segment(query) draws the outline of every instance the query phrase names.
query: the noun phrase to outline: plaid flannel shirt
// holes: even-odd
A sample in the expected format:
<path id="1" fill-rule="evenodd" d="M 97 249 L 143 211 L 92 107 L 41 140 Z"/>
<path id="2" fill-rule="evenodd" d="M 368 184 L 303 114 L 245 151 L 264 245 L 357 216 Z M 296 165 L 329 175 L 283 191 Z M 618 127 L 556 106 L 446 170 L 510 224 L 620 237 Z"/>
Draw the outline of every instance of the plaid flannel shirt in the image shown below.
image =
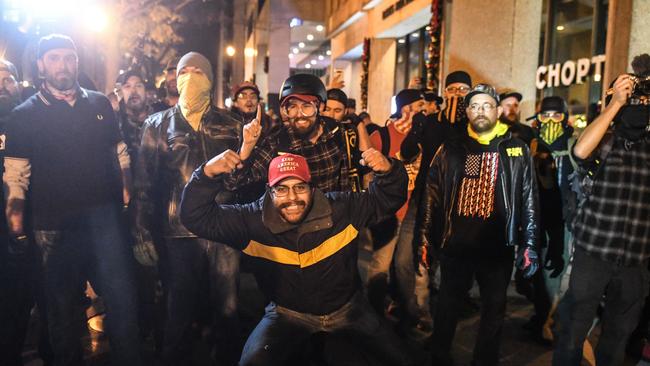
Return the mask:
<path id="1" fill-rule="evenodd" d="M 291 128 L 281 127 L 270 133 L 261 143 L 256 146 L 251 155 L 244 163 L 244 168 L 236 171 L 227 177 L 224 182 L 227 189 L 233 190 L 251 183 L 267 180 L 268 168 L 271 160 L 279 154 L 288 152 L 305 157 L 310 168 L 312 179 L 312 184 L 324 192 L 341 191 L 351 191 L 348 169 L 345 163 L 347 154 L 343 148 L 343 138 L 340 128 L 334 124 L 328 123 L 321 117 L 320 122 L 323 128 L 323 132 L 316 142 L 312 143 L 297 136 Z"/>
<path id="2" fill-rule="evenodd" d="M 574 233 L 576 245 L 586 250 L 589 254 L 610 262 L 614 262 L 625 266 L 641 265 L 650 255 L 650 140 L 649 136 L 634 144 L 617 136 L 614 144 L 597 175 L 594 179 L 593 190 L 577 214 Z"/>

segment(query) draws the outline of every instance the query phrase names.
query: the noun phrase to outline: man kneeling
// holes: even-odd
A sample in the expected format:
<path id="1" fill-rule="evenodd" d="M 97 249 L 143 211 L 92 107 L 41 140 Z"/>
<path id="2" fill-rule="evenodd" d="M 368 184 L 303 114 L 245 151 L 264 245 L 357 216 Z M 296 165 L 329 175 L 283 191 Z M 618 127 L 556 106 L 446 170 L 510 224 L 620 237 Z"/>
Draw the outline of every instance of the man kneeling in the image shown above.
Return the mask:
<path id="1" fill-rule="evenodd" d="M 251 257 L 259 286 L 271 301 L 263 318 L 248 338 L 239 365 L 283 365 L 294 349 L 313 334 L 319 332 L 331 333 L 345 331 L 386 363 L 392 365 L 410 365 L 409 355 L 402 351 L 399 340 L 372 310 L 361 292 L 361 283 L 357 267 L 357 237 L 359 229 L 378 223 L 392 215 L 402 206 L 406 199 L 407 176 L 403 165 L 397 160 L 390 160 L 374 149 L 367 149 L 362 156 L 362 162 L 374 171 L 375 178 L 368 191 L 363 193 L 341 192 L 324 193 L 310 185 L 311 176 L 306 160 L 301 156 L 290 154 L 280 155 L 271 161 L 268 171 L 268 190 L 260 200 L 244 205 L 218 205 L 213 198 L 223 189 L 222 179 L 242 164 L 236 152 L 228 150 L 212 159 L 195 171 L 184 191 L 181 206 L 181 220 L 188 229 L 199 236 L 231 245 Z"/>

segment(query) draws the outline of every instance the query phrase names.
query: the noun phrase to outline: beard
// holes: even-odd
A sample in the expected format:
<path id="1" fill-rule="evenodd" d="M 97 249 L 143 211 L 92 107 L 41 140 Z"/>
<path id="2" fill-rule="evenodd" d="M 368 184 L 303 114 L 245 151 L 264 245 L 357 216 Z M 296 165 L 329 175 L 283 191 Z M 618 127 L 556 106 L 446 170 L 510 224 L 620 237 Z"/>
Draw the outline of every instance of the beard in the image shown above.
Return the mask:
<path id="1" fill-rule="evenodd" d="M 502 114 L 499 119 L 503 122 L 508 124 L 511 125 L 519 123 L 519 114 L 513 112 L 506 114 Z"/>
<path id="2" fill-rule="evenodd" d="M 168 87 L 166 89 L 167 96 L 172 97 L 179 97 L 179 93 L 177 88 L 175 87 L 172 88 Z"/>
<path id="3" fill-rule="evenodd" d="M 496 121 L 493 121 L 488 118 L 484 116 L 478 116 L 471 121 L 470 120 L 470 124 L 472 128 L 475 132 L 480 133 L 487 132 L 493 129 L 496 124 Z"/>
<path id="4" fill-rule="evenodd" d="M 136 112 L 140 112 L 144 109 L 145 105 L 145 99 L 140 96 L 141 95 L 134 94 L 130 96 L 126 102 L 126 104 L 127 108 L 131 110 Z"/>
<path id="5" fill-rule="evenodd" d="M 74 88 L 77 82 L 76 76 L 66 71 L 62 71 L 54 75 L 45 74 L 45 78 L 48 84 L 52 87 L 60 91 L 64 91 L 69 90 Z"/>
<path id="6" fill-rule="evenodd" d="M 0 116 L 4 116 L 10 113 L 13 109 L 15 107 L 19 104 L 19 97 L 16 95 L 12 95 L 7 89 L 2 89 L 0 92 Z"/>
<path id="7" fill-rule="evenodd" d="M 290 125 L 293 130 L 299 137 L 304 138 L 308 138 L 312 136 L 317 131 L 318 125 L 315 120 L 313 122 L 306 118 L 302 117 L 297 117 L 290 120 Z M 301 121 L 309 121 L 311 125 L 305 126 L 296 126 Z"/>

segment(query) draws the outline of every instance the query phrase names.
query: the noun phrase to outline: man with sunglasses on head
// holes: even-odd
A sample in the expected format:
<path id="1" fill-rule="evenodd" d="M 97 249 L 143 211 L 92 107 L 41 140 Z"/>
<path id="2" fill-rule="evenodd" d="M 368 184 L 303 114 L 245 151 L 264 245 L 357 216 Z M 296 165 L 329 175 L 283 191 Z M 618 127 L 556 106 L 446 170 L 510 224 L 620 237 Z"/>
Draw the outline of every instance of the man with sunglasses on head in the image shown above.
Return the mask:
<path id="1" fill-rule="evenodd" d="M 595 349 L 596 362 L 598 366 L 623 365 L 626 342 L 637 324 L 649 287 L 648 260 L 650 256 L 650 221 L 648 217 L 650 205 L 650 115 L 650 96 L 635 93 L 635 84 L 630 75 L 622 74 L 614 81 L 611 95 L 606 98 L 606 105 L 601 114 L 587 126 L 571 149 L 572 158 L 576 159 L 581 186 L 585 196 L 573 223 L 574 251 L 569 287 L 558 308 L 557 317 L 558 330 L 553 365 L 562 366 L 580 365 L 582 357 L 583 343 L 591 327 L 599 305 L 604 297 L 604 310 L 601 317 L 602 331 Z M 633 59 L 632 66 L 636 75 L 644 77 L 650 75 L 650 55 L 644 54 Z"/>
<path id="2" fill-rule="evenodd" d="M 280 107 L 286 119 L 285 127 L 273 130 L 265 139 L 260 140 L 259 123 L 250 123 L 244 127 L 243 142 L 239 152 L 243 166 L 225 179 L 226 188 L 234 190 L 243 185 L 264 181 L 267 174 L 269 163 L 275 156 L 285 153 L 300 154 L 306 158 L 312 173 L 313 184 L 324 192 L 352 190 L 346 161 L 347 153 L 341 128 L 335 120 L 320 114 L 319 109 L 327 100 L 327 93 L 324 85 L 318 77 L 308 74 L 297 74 L 285 79 L 280 91 Z"/>
<path id="3" fill-rule="evenodd" d="M 247 340 L 238 365 L 286 365 L 292 354 L 301 348 L 311 335 L 318 333 L 345 333 L 350 335 L 350 341 L 369 351 L 370 359 L 392 365 L 410 365 L 412 361 L 393 332 L 371 309 L 362 293 L 357 263 L 359 230 L 392 215 L 406 200 L 407 174 L 399 161 L 387 158 L 373 148 L 363 152 L 363 163 L 375 173 L 375 178 L 367 192 L 323 192 L 314 180 L 314 173 L 305 157 L 289 153 L 274 157 L 267 168 L 268 190 L 260 200 L 246 205 L 222 205 L 215 203 L 215 197 L 224 189 L 223 184 L 229 173 L 238 170 L 242 163 L 239 155 L 232 151 L 226 151 L 212 159 L 195 171 L 183 194 L 181 217 L 183 224 L 198 236 L 227 243 L 250 258 L 259 286 L 270 301 L 263 317 Z M 309 113 L 309 107 L 303 104 L 303 112 Z"/>
<path id="4" fill-rule="evenodd" d="M 538 267 L 536 249 L 538 234 L 538 216 L 537 185 L 529 150 L 524 142 L 511 136 L 507 126 L 497 119 L 502 111 L 494 87 L 479 83 L 467 96 L 469 124 L 465 135 L 455 134 L 445 141 L 433 158 L 419 212 L 422 225 L 420 232 L 421 242 L 428 246 L 427 253 L 435 255 L 440 263 L 441 281 L 432 337 L 433 365 L 443 366 L 454 364 L 450 353 L 462 302 L 476 277 L 480 289 L 481 303 L 481 319 L 473 356 L 473 365 L 497 365 L 499 361 L 499 349 L 502 326 L 506 308 L 506 293 L 510 281 L 516 246 L 518 250 L 515 262 L 517 267 L 522 269 L 527 277 L 533 276 Z"/>

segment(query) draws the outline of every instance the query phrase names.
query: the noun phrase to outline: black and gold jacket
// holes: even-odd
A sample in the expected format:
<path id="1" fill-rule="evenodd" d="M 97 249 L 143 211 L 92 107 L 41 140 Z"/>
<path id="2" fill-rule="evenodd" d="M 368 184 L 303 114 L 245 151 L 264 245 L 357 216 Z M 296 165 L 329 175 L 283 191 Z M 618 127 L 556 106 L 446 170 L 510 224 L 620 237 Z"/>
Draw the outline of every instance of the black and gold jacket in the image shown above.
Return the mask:
<path id="1" fill-rule="evenodd" d="M 532 159 L 528 146 L 522 141 L 514 137 L 508 132 L 498 144 L 499 158 L 499 179 L 506 216 L 505 238 L 508 246 L 523 246 L 536 248 L 539 235 L 539 214 L 538 191 Z M 429 170 L 425 190 L 418 210 L 418 219 L 421 224 L 419 231 L 419 243 L 429 243 L 436 252 L 446 246 L 453 232 L 452 221 L 452 214 L 457 205 L 458 190 L 461 183 L 465 161 L 468 150 L 464 142 L 467 137 L 453 136 L 440 146 L 434 157 Z"/>
<path id="2" fill-rule="evenodd" d="M 279 305 L 298 312 L 320 315 L 328 314 L 340 308 L 361 288 L 357 264 L 358 251 L 357 240 L 359 230 L 382 221 L 394 214 L 406 201 L 407 174 L 401 162 L 392 159 L 392 170 L 385 174 L 377 174 L 368 191 L 360 193 L 346 192 L 335 192 L 325 193 L 314 187 L 311 209 L 301 224 L 290 224 L 283 220 L 274 205 L 268 192 L 256 202 L 242 205 L 225 205 L 216 203 L 215 198 L 223 189 L 223 177 L 209 178 L 204 175 L 202 167 L 196 170 L 184 191 L 181 206 L 181 220 L 188 229 L 200 237 L 224 243 L 240 250 L 251 258 L 258 284 L 268 298 Z"/>

